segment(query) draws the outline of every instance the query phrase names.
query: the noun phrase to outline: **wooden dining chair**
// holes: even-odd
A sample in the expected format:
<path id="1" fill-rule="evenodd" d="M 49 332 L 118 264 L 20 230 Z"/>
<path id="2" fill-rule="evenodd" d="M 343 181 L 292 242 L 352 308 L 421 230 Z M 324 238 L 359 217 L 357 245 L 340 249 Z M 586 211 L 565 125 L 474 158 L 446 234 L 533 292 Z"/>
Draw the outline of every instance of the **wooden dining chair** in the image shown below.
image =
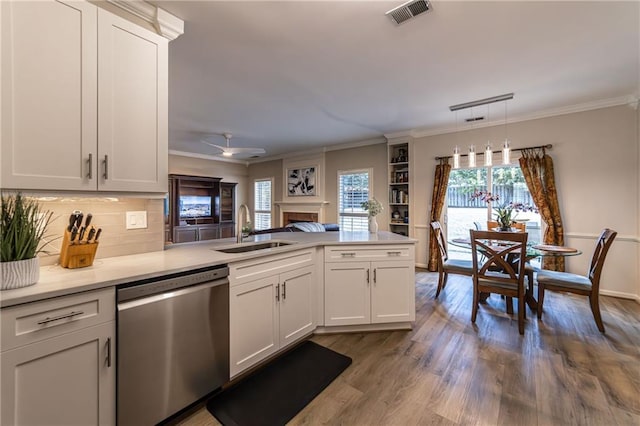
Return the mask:
<path id="1" fill-rule="evenodd" d="M 513 222 L 512 227 L 516 229 L 519 232 L 526 232 L 526 223 L 524 222 Z"/>
<path id="2" fill-rule="evenodd" d="M 446 244 L 442 230 L 441 225 L 437 220 L 431 223 L 432 230 L 435 234 L 440 254 L 438 258 L 438 272 L 439 274 L 438 285 L 435 298 L 437 298 L 446 285 L 447 278 L 449 273 L 471 276 L 472 274 L 472 262 L 468 260 L 453 259 L 449 259 Z"/>
<path id="3" fill-rule="evenodd" d="M 537 315 L 540 320 L 542 315 L 545 291 L 549 290 L 563 292 L 568 292 L 588 296 L 590 301 L 590 306 L 597 326 L 600 332 L 604 333 L 605 331 L 601 316 L 599 305 L 599 289 L 601 274 L 606 256 L 617 234 L 616 231 L 607 228 L 602 231 L 597 241 L 595 249 L 593 253 L 588 272 L 586 276 L 565 272 L 542 270 L 538 271 L 537 282 L 538 280 L 538 300 Z"/>
<path id="4" fill-rule="evenodd" d="M 487 221 L 487 230 L 492 231 L 499 227 L 500 226 L 498 222 L 496 221 Z"/>
<path id="5" fill-rule="evenodd" d="M 517 232 L 508 233 L 502 232 L 470 230 L 472 250 L 473 277 L 473 304 L 471 322 L 475 323 L 481 293 L 495 293 L 503 295 L 509 298 L 518 298 L 518 326 L 520 334 L 524 334 L 525 306 L 525 291 L 524 284 L 526 253 L 527 233 Z M 482 263 L 479 256 L 484 256 L 486 260 Z"/>

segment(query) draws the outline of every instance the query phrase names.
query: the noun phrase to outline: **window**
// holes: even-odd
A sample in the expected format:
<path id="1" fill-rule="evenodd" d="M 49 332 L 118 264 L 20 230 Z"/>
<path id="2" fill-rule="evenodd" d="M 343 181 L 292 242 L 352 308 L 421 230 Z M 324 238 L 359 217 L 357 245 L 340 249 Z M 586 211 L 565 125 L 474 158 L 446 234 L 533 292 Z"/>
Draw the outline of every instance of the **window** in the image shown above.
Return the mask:
<path id="1" fill-rule="evenodd" d="M 361 207 L 361 203 L 369 199 L 370 189 L 369 185 L 370 181 L 371 171 L 369 170 L 338 171 L 338 213 L 340 229 L 347 231 L 366 231 L 368 228 L 368 212 Z"/>
<path id="2" fill-rule="evenodd" d="M 254 229 L 259 230 L 268 229 L 272 227 L 271 213 L 272 207 L 272 178 L 267 179 L 254 180 Z"/>
<path id="3" fill-rule="evenodd" d="M 452 170 L 449 178 L 446 203 L 446 212 L 445 219 L 447 226 L 447 239 L 469 238 L 469 229 L 474 228 L 487 229 L 487 220 L 495 220 L 495 214 L 490 205 L 479 199 L 471 199 L 471 194 L 476 190 L 489 191 L 500 196 L 499 204 L 506 203 L 512 201 L 530 205 L 534 204 L 525 182 L 522 172 L 519 166 L 508 165 L 504 166 L 499 166 Z M 517 219 L 526 222 L 529 243 L 536 244 L 541 241 L 542 231 L 542 222 L 539 214 L 534 212 L 518 212 Z M 471 259 L 468 250 L 458 249 L 449 245 L 449 256 L 455 259 Z"/>

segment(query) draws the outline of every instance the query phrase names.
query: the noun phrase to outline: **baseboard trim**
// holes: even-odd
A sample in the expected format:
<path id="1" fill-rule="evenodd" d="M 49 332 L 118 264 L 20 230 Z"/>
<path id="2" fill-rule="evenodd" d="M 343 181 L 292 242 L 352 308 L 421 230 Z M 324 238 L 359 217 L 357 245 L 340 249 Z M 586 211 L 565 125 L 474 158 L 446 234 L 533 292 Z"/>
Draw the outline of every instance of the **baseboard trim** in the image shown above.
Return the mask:
<path id="1" fill-rule="evenodd" d="M 318 326 L 314 332 L 316 334 L 324 334 L 343 333 L 354 332 L 377 331 L 407 330 L 412 330 L 413 322 L 400 322 L 398 323 L 376 324 L 350 325 L 338 326 Z"/>
<path id="2" fill-rule="evenodd" d="M 618 298 L 627 299 L 633 300 L 639 303 L 640 303 L 640 296 L 638 295 L 622 292 L 617 291 L 607 290 L 600 289 L 600 294 L 605 296 L 609 296 Z"/>

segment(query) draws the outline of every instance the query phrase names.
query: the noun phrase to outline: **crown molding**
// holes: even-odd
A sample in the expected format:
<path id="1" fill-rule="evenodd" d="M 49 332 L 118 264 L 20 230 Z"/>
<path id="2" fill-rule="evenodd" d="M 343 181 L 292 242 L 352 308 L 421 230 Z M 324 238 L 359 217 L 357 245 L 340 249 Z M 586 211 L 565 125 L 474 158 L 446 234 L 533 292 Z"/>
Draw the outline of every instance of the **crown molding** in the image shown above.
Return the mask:
<path id="1" fill-rule="evenodd" d="M 638 97 L 634 95 L 627 95 L 618 97 L 605 99 L 567 106 L 549 109 L 514 117 L 508 117 L 507 124 L 533 120 L 598 109 L 623 105 L 627 105 L 633 108 L 638 105 Z M 409 132 L 414 138 L 419 138 L 471 130 L 471 127 L 466 128 L 462 127 L 442 127 L 433 129 L 417 130 L 413 130 Z M 505 120 L 493 120 L 480 123 L 473 123 L 473 130 L 505 124 Z"/>
<path id="2" fill-rule="evenodd" d="M 316 147 L 302 151 L 296 151 L 290 152 L 280 155 L 276 155 L 255 159 L 251 159 L 250 164 L 254 164 L 264 162 L 289 159 L 304 156 L 309 156 L 321 154 L 327 152 L 373 145 L 386 143 L 386 140 L 382 137 L 368 139 L 361 141 L 348 142 L 321 147 Z"/>
<path id="3" fill-rule="evenodd" d="M 134 1 L 128 0 L 106 0 L 107 2 L 138 17 L 151 24 L 160 35 L 172 41 L 184 33 L 184 21 L 166 11 L 143 0 L 138 0 Z"/>
<path id="4" fill-rule="evenodd" d="M 248 161 L 224 157 L 220 157 L 211 155 L 195 153 L 176 150 L 168 150 L 169 155 L 173 155 L 185 157 L 196 158 L 203 159 L 211 161 L 226 162 L 240 164 L 247 166 L 250 165 Z"/>

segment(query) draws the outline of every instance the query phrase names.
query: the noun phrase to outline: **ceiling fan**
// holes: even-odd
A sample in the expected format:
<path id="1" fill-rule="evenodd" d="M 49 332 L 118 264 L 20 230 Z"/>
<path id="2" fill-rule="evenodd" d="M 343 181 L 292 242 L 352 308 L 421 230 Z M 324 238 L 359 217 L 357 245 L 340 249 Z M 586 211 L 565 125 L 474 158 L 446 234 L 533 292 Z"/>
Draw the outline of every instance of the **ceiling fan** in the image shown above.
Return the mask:
<path id="1" fill-rule="evenodd" d="M 219 149 L 223 157 L 245 157 L 262 155 L 267 152 L 262 148 L 238 147 L 230 147 L 230 140 L 232 137 L 232 133 L 222 133 L 226 141 L 226 146 L 217 145 L 206 140 L 202 140 L 201 142 Z"/>

